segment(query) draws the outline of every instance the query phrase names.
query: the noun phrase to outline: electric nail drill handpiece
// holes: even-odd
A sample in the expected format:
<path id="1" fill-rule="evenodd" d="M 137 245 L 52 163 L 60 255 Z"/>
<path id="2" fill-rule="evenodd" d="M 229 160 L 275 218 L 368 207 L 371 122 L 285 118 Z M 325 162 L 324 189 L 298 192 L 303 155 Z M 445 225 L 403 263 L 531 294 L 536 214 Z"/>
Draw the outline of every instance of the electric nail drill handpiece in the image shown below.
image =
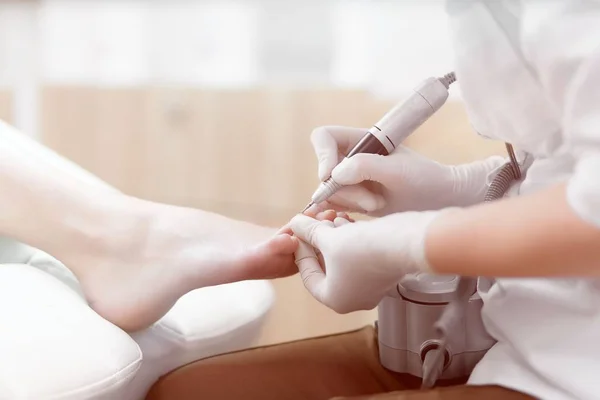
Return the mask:
<path id="1" fill-rule="evenodd" d="M 367 131 L 365 135 L 350 151 L 346 157 L 351 157 L 356 154 L 361 153 L 377 154 L 387 156 L 411 134 L 429 118 L 440 109 L 447 99 L 449 86 L 456 80 L 454 71 L 440 78 L 430 77 L 414 88 L 410 97 L 392 109 Z M 316 204 L 320 204 L 328 199 L 342 187 L 330 177 L 321 183 L 312 196 L 311 201 L 302 212 L 303 213 Z"/>

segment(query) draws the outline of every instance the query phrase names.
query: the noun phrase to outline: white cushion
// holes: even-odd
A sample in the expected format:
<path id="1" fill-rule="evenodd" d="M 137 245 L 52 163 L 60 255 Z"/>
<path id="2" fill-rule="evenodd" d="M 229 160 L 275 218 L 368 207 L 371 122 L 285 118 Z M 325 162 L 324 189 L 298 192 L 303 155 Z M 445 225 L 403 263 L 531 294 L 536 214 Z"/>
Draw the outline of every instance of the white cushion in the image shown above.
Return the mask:
<path id="1" fill-rule="evenodd" d="M 0 270 L 0 398 L 5 400 L 30 399 L 34 400 L 55 399 L 83 400 L 90 399 L 118 399 L 128 387 L 142 363 L 142 354 L 137 344 L 128 335 L 93 312 L 79 295 L 54 277 L 31 266 L 20 264 L 2 264 Z"/>
<path id="2" fill-rule="evenodd" d="M 249 281 L 195 290 L 182 297 L 162 319 L 147 330 L 135 333 L 131 337 L 96 314 L 86 303 L 74 275 L 61 263 L 45 253 L 9 239 L 0 237 L 0 322 L 0 385 L 0 400 L 27 399 L 102 399 L 141 400 L 155 381 L 161 376 L 181 366 L 196 360 L 248 347 L 255 342 L 265 317 L 274 300 L 272 285 L 265 281 Z"/>
<path id="3" fill-rule="evenodd" d="M 140 346 L 144 355 L 144 362 L 133 383 L 133 387 L 127 400 L 137 400 L 142 399 L 153 383 L 161 376 L 181 366 L 200 359 L 253 346 L 258 337 L 265 318 L 274 301 L 274 293 L 271 283 L 264 281 L 247 281 L 225 285 L 200 289 L 191 292 L 181 298 L 169 313 L 149 329 L 132 336 Z"/>

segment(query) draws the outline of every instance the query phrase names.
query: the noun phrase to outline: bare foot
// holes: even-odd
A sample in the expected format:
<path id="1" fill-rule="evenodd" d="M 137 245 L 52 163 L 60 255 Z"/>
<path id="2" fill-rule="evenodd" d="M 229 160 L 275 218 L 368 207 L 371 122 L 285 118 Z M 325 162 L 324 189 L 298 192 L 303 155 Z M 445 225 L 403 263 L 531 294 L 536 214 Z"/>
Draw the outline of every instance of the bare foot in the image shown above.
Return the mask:
<path id="1" fill-rule="evenodd" d="M 274 278 L 297 273 L 293 255 L 298 245 L 297 239 L 285 234 L 276 235 L 274 230 L 198 210 L 152 203 L 134 199 L 123 214 L 123 219 L 132 218 L 121 225 L 131 227 L 98 240 L 92 250 L 76 252 L 63 261 L 76 273 L 91 307 L 103 317 L 127 331 L 136 331 L 147 327 L 162 317 L 182 295 L 197 288 L 228 283 L 240 280 Z"/>

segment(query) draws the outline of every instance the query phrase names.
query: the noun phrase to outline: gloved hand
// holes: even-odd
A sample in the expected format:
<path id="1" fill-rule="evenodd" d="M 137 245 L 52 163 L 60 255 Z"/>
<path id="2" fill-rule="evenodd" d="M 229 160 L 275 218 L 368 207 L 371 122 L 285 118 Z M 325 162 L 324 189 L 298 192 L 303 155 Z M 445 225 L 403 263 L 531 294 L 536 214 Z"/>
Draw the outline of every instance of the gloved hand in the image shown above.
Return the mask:
<path id="1" fill-rule="evenodd" d="M 290 225 L 293 232 L 301 241 L 295 255 L 298 268 L 305 287 L 318 301 L 339 313 L 343 313 L 374 308 L 405 274 L 420 271 L 430 271 L 425 255 L 424 242 L 428 226 L 439 215 L 448 209 L 438 211 L 398 213 L 368 221 L 350 222 L 343 218 L 336 218 L 332 221 L 319 221 L 304 215 L 298 215 L 291 220 Z"/>
<path id="2" fill-rule="evenodd" d="M 486 189 L 486 179 L 488 174 L 506 161 L 501 157 L 492 157 L 482 161 L 456 166 L 447 166 L 431 160 L 403 146 L 399 146 L 391 155 L 385 156 L 369 154 L 358 154 L 350 158 L 344 158 L 350 149 L 363 137 L 367 129 L 344 127 L 322 127 L 316 129 L 310 137 L 319 162 L 319 178 L 324 182 L 330 175 L 338 183 L 346 186 L 341 189 L 324 204 L 320 205 L 318 209 L 334 209 L 338 211 L 352 211 L 365 213 L 374 216 L 380 216 L 403 211 L 437 210 L 441 208 L 454 206 L 461 207 L 472 205 L 483 201 Z"/>

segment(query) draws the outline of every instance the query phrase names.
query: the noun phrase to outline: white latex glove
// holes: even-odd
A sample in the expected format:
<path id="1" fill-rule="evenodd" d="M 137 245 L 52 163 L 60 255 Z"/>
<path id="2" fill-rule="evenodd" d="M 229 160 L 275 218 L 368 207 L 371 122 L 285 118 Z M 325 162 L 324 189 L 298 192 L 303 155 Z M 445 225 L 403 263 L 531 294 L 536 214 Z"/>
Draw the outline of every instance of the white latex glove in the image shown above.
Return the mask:
<path id="1" fill-rule="evenodd" d="M 320 127 L 312 133 L 311 140 L 319 162 L 319 178 L 323 181 L 331 176 L 338 184 L 347 185 L 318 208 L 360 212 L 375 216 L 380 216 L 403 211 L 435 210 L 450 206 L 463 207 L 482 202 L 487 189 L 486 182 L 487 175 L 505 162 L 504 158 L 497 156 L 482 161 L 456 166 L 447 166 L 431 160 L 403 146 L 399 146 L 391 155 L 385 156 L 369 154 L 358 154 L 350 158 L 345 158 L 345 154 L 362 138 L 367 130 L 362 128 L 338 127 Z"/>
<path id="2" fill-rule="evenodd" d="M 351 223 L 342 218 L 337 218 L 333 221 L 319 221 L 304 215 L 298 215 L 291 220 L 290 226 L 294 234 L 301 240 L 299 248 L 296 253 L 296 262 L 305 287 L 321 303 L 339 313 L 373 309 L 405 274 L 430 270 L 425 258 L 424 243 L 426 232 L 429 225 L 442 211 L 420 212 L 398 213 L 368 221 L 362 221 Z M 322 253 L 317 256 L 316 251 Z"/>

